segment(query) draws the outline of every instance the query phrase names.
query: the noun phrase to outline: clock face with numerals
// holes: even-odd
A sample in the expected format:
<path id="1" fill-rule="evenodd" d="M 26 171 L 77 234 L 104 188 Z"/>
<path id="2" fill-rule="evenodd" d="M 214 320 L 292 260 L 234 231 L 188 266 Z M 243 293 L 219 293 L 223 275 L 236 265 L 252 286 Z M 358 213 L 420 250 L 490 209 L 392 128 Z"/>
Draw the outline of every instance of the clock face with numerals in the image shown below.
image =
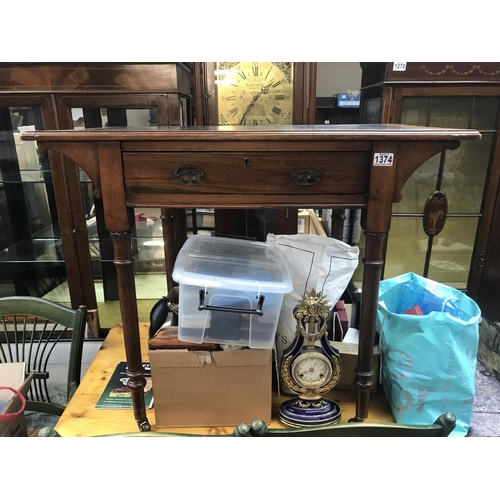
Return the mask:
<path id="1" fill-rule="evenodd" d="M 291 369 L 292 377 L 299 386 L 307 388 L 312 388 L 321 387 L 327 384 L 332 376 L 333 372 L 332 367 L 332 362 L 322 353 L 313 351 L 311 352 L 305 352 L 301 354 L 292 362 Z"/>
<path id="2" fill-rule="evenodd" d="M 216 68 L 217 97 L 218 107 L 218 121 L 220 125 L 257 125 L 280 124 L 292 124 L 293 96 L 293 63 L 265 62 L 218 62 Z"/>

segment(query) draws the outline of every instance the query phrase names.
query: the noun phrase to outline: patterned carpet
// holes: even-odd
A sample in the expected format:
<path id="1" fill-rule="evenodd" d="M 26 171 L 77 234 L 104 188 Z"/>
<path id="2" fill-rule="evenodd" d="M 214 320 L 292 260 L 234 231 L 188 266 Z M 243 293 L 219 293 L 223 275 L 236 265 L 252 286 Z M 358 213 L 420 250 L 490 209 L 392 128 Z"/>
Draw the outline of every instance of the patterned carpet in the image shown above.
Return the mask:
<path id="1" fill-rule="evenodd" d="M 497 323 L 493 323 L 483 318 L 479 330 L 478 367 L 476 373 L 476 392 L 474 402 L 474 410 L 470 434 L 472 436 L 500 436 L 500 327 Z"/>
<path id="2" fill-rule="evenodd" d="M 472 419 L 469 436 L 474 437 L 487 437 L 500 436 L 500 381 L 498 381 L 492 371 L 478 361 L 476 373 L 476 385 Z"/>

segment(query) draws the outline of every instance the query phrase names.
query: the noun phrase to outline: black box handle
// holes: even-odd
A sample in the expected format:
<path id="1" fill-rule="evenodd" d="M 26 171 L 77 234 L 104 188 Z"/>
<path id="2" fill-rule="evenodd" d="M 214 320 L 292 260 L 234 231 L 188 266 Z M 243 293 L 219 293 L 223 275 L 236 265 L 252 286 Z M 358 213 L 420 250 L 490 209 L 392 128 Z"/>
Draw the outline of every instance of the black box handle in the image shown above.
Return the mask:
<path id="1" fill-rule="evenodd" d="M 200 302 L 198 308 L 199 311 L 206 310 L 216 311 L 223 312 L 246 313 L 251 314 L 256 314 L 260 316 L 263 316 L 262 308 L 265 297 L 264 295 L 260 295 L 256 297 L 258 300 L 257 309 L 234 308 L 230 307 L 204 305 L 205 297 L 205 290 L 201 289 L 199 292 Z"/>

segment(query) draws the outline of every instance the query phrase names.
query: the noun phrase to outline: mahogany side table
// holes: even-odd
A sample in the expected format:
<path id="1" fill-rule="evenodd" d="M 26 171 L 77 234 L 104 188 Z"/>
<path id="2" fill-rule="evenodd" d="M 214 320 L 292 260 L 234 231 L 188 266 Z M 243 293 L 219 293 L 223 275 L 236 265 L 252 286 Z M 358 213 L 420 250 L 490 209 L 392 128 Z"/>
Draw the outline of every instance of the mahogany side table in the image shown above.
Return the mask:
<path id="1" fill-rule="evenodd" d="M 294 125 L 261 127 L 163 127 L 142 129 L 118 128 L 57 131 L 35 131 L 23 133 L 22 140 L 38 140 L 38 147 L 59 153 L 76 162 L 89 176 L 103 202 L 106 229 L 111 233 L 117 273 L 125 350 L 133 399 L 134 415 L 140 430 L 147 431 L 151 428 L 146 414 L 143 391 L 145 380 L 143 375 L 130 229 L 126 207 L 158 207 L 172 209 L 196 206 L 214 208 L 360 208 L 366 243 L 364 256 L 358 363 L 356 372 L 357 398 L 354 421 L 363 421 L 368 414 L 373 368 L 372 363 L 379 285 L 384 258 L 385 241 L 390 227 L 392 203 L 400 201 L 402 188 L 409 177 L 425 160 L 446 149 L 457 149 L 462 140 L 481 139 L 480 132 L 470 129 L 444 129 L 398 125 Z M 167 216 L 163 216 L 163 229 L 168 286 L 173 286 L 171 272 L 175 258 L 173 221 Z M 71 199 L 57 210 L 71 210 Z"/>

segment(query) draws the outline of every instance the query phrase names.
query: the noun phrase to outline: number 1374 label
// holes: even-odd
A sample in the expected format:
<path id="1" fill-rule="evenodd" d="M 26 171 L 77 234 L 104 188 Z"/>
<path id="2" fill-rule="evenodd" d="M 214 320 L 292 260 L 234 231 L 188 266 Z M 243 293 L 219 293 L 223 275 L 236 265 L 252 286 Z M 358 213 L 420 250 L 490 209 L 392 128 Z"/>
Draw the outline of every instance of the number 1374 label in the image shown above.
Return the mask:
<path id="1" fill-rule="evenodd" d="M 392 166 L 394 161 L 394 153 L 375 153 L 374 156 L 373 165 L 376 166 Z"/>

